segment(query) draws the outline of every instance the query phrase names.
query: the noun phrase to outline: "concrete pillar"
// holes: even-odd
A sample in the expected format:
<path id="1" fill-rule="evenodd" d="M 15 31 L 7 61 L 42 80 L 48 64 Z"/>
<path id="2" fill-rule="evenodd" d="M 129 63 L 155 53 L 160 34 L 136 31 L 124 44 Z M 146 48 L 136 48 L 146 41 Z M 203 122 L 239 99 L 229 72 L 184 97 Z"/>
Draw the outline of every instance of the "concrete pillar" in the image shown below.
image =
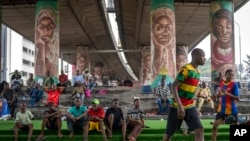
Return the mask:
<path id="1" fill-rule="evenodd" d="M 176 48 L 176 70 L 179 72 L 182 66 L 183 66 L 188 63 L 188 46 L 184 45 L 177 45 Z"/>
<path id="2" fill-rule="evenodd" d="M 39 0 L 36 5 L 36 9 L 35 28 L 35 47 L 36 51 L 35 58 L 35 70 L 36 80 L 41 79 L 46 76 L 49 75 L 54 79 L 56 84 L 58 81 L 58 74 L 59 52 L 59 13 L 58 15 L 59 5 L 57 1 L 58 0 Z"/>
<path id="3" fill-rule="evenodd" d="M 235 50 L 234 45 L 234 16 L 233 18 L 234 8 L 233 3 L 232 1 L 224 0 L 218 0 L 216 1 L 211 1 L 210 4 L 210 12 L 211 42 L 211 74 L 212 80 L 219 76 L 220 72 L 223 77 L 225 76 L 225 72 L 227 69 L 231 69 L 235 71 L 235 58 L 234 54 Z"/>
<path id="4" fill-rule="evenodd" d="M 84 74 L 85 70 L 88 69 L 89 69 L 89 63 L 90 65 L 89 56 L 87 52 L 87 49 L 83 48 L 85 49 L 81 48 L 78 48 L 76 55 L 76 69 L 80 71 L 80 73 Z"/>
<path id="5" fill-rule="evenodd" d="M 151 86 L 152 88 L 158 85 L 163 74 L 167 76 L 167 82 L 165 83 L 172 83 L 172 82 L 176 75 L 176 67 L 172 67 L 177 65 L 176 64 L 176 50 L 175 21 L 174 4 L 174 0 L 152 0 L 151 3 L 151 37 L 151 52 L 152 62 L 151 66 L 152 78 L 152 82 Z"/>

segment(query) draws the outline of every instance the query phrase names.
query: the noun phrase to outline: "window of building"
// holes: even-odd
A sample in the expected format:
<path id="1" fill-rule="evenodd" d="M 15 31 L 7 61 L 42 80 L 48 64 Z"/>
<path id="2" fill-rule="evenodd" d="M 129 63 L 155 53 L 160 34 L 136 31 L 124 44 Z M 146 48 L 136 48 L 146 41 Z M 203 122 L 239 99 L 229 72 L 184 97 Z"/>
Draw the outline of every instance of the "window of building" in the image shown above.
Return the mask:
<path id="1" fill-rule="evenodd" d="M 28 50 L 26 47 L 25 47 L 23 47 L 23 52 L 26 52 L 27 54 Z"/>
<path id="2" fill-rule="evenodd" d="M 23 64 L 27 65 L 31 65 L 31 62 L 25 59 L 23 59 Z"/>
<path id="3" fill-rule="evenodd" d="M 34 67 L 34 62 L 32 62 L 32 67 Z"/>
<path id="4" fill-rule="evenodd" d="M 28 73 L 24 71 L 22 71 L 22 75 L 24 76 L 28 76 Z"/>

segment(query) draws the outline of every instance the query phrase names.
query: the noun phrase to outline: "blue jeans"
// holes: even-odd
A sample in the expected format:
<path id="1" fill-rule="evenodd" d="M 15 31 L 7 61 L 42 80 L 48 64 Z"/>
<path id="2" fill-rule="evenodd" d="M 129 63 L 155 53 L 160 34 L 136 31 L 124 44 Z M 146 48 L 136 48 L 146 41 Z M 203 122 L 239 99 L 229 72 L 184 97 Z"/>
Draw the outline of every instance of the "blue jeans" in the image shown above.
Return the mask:
<path id="1" fill-rule="evenodd" d="M 97 82 L 90 82 L 88 86 L 88 87 L 91 93 L 93 91 L 97 84 L 95 83 Z"/>
<path id="2" fill-rule="evenodd" d="M 163 113 L 167 113 L 168 111 L 169 106 L 170 102 L 171 101 L 167 98 L 165 101 L 161 98 L 157 98 L 157 100 L 158 110 L 160 114 Z M 163 104 L 165 103 L 165 105 L 163 108 Z"/>

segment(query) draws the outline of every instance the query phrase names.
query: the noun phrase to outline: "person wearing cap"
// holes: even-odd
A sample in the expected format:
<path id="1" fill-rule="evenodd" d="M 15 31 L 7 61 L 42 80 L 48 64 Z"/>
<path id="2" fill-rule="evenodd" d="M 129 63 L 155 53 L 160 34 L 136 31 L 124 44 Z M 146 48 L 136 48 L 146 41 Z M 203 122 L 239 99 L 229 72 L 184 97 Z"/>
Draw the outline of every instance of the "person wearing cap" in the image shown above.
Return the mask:
<path id="1" fill-rule="evenodd" d="M 88 132 L 92 130 L 97 130 L 97 131 L 102 133 L 103 139 L 105 141 L 107 141 L 105 130 L 104 120 L 105 114 L 104 109 L 99 105 L 100 103 L 98 99 L 93 99 L 92 103 L 92 107 L 87 111 L 88 119 L 88 120 L 85 125 L 84 132 L 84 141 L 88 141 Z"/>
<path id="2" fill-rule="evenodd" d="M 69 132 L 70 132 L 69 137 L 73 137 L 74 135 L 74 130 L 83 130 L 84 126 L 84 124 L 87 114 L 87 107 L 85 106 L 81 106 L 81 98 L 77 97 L 76 97 L 74 101 L 75 105 L 75 106 L 70 108 L 64 115 L 66 116 L 67 121 L 67 125 Z"/>
<path id="3" fill-rule="evenodd" d="M 36 53 L 37 53 L 36 57 L 36 61 L 35 74 L 38 76 L 43 76 L 45 75 L 46 71 L 50 71 L 52 76 L 57 76 L 58 71 L 57 66 L 58 59 L 59 55 L 59 40 L 58 33 L 56 29 L 56 16 L 55 12 L 51 9 L 43 9 L 37 14 L 36 25 L 36 32 L 35 36 L 36 40 L 35 39 Z"/>
<path id="4" fill-rule="evenodd" d="M 141 107 L 140 106 L 141 103 L 139 98 L 134 98 L 134 103 L 135 107 L 128 110 L 127 115 L 127 119 L 126 117 L 127 123 L 127 128 L 132 130 L 131 131 L 130 133 L 127 137 L 127 139 L 131 141 L 136 141 L 136 139 L 141 132 L 142 131 L 142 127 L 145 127 L 144 120 L 144 113 Z"/>
<path id="5" fill-rule="evenodd" d="M 53 102 L 49 102 L 51 103 L 48 103 L 48 111 L 47 109 L 44 113 L 44 116 L 41 127 L 41 132 L 39 136 L 37 137 L 36 141 L 40 141 L 46 139 L 46 137 L 44 135 L 44 131 L 45 127 L 50 130 L 57 130 L 58 132 L 58 137 L 61 138 L 63 136 L 61 132 L 62 123 L 61 118 L 61 111 L 58 111 L 56 110 L 54 105 Z"/>
<path id="6" fill-rule="evenodd" d="M 119 100 L 117 99 L 113 99 L 112 103 L 112 107 L 108 108 L 106 111 L 104 121 L 106 128 L 108 132 L 108 137 L 112 137 L 112 133 L 113 129 L 120 130 L 118 129 L 122 129 L 122 137 L 123 141 L 127 140 L 126 139 L 126 123 L 124 119 L 122 110 L 119 106 Z"/>

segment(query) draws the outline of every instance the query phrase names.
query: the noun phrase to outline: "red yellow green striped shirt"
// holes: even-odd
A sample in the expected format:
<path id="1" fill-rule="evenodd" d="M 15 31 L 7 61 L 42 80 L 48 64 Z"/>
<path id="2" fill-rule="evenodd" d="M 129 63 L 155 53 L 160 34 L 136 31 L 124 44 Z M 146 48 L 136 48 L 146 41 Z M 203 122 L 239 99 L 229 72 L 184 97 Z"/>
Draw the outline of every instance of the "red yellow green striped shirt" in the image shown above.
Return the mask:
<path id="1" fill-rule="evenodd" d="M 178 88 L 178 94 L 180 98 L 182 104 L 184 108 L 184 109 L 188 109 L 194 107 L 195 107 L 195 102 L 193 98 L 194 98 L 195 94 L 195 92 L 199 83 L 200 76 L 200 72 L 189 63 L 189 64 L 184 65 L 181 69 L 177 76 L 177 78 L 181 83 Z M 177 103 L 176 103 L 173 98 L 172 107 L 177 107 Z"/>

